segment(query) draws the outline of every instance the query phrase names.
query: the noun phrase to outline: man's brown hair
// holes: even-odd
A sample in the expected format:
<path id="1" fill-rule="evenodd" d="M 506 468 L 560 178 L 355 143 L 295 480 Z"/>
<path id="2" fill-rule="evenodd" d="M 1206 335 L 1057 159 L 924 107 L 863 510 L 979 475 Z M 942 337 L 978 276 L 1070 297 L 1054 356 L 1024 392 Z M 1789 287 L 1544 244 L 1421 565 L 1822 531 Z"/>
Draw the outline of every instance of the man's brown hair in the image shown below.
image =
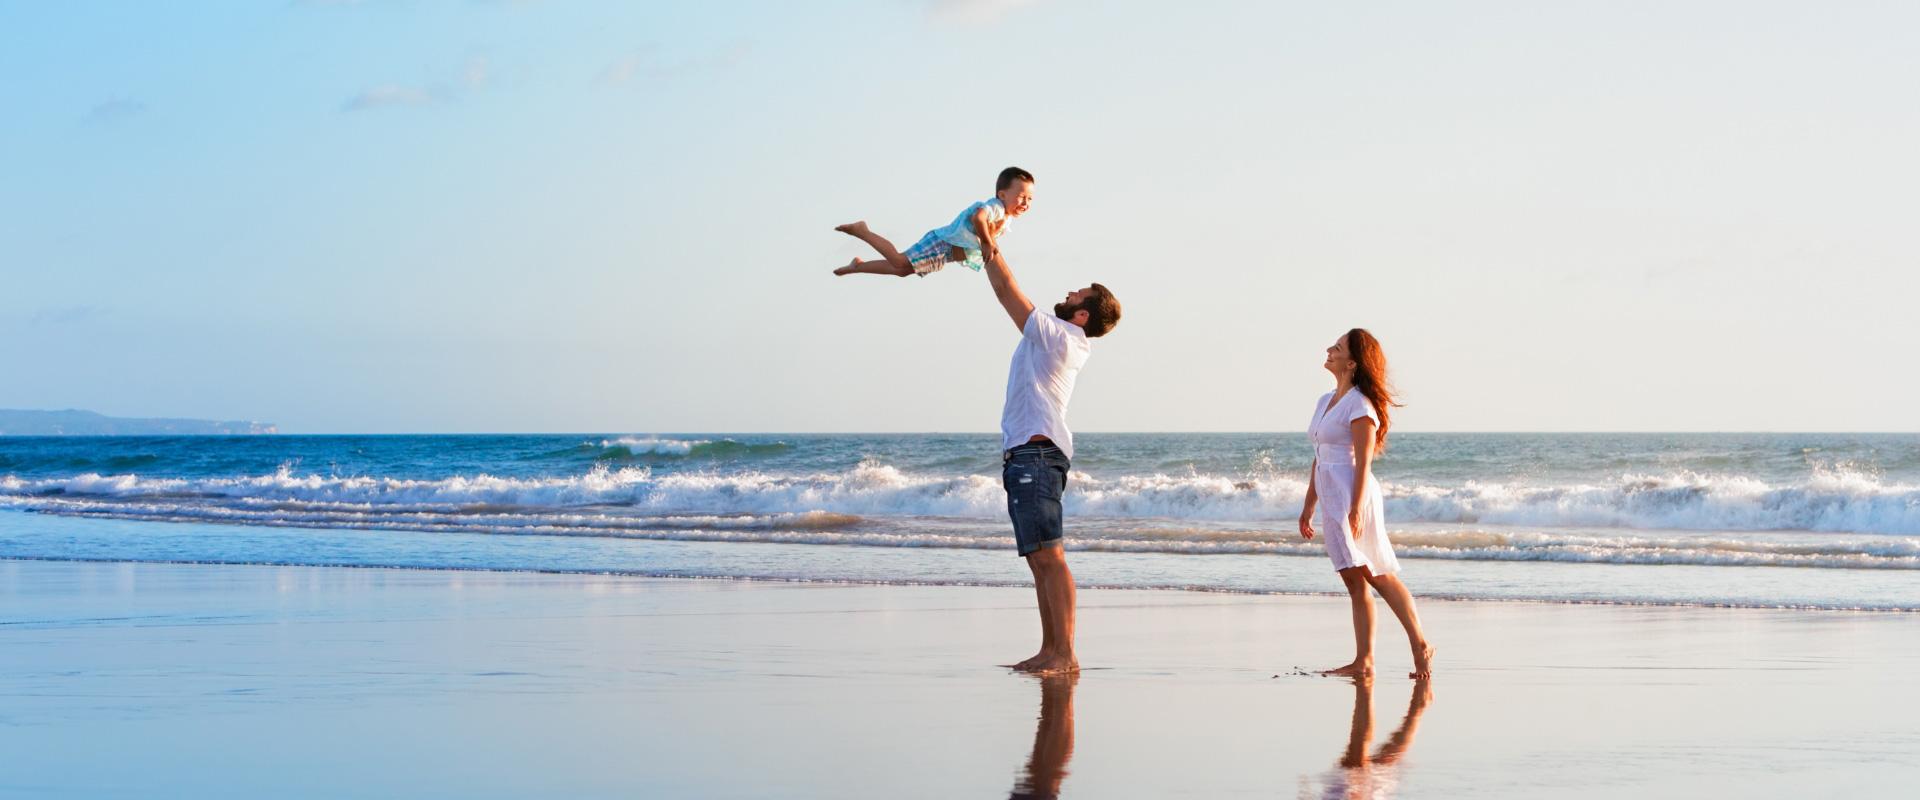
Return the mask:
<path id="1" fill-rule="evenodd" d="M 1033 175 L 1027 170 L 1017 167 L 1008 167 L 1000 172 L 996 184 L 996 192 L 1004 191 L 1010 187 L 1014 180 L 1023 180 L 1031 184 L 1035 182 Z"/>
<path id="2" fill-rule="evenodd" d="M 1081 303 L 1080 309 L 1088 311 L 1088 319 L 1083 328 L 1085 335 L 1091 338 L 1097 338 L 1103 336 L 1119 323 L 1122 315 L 1122 306 L 1112 292 L 1100 283 L 1091 284 L 1092 293 Z"/>

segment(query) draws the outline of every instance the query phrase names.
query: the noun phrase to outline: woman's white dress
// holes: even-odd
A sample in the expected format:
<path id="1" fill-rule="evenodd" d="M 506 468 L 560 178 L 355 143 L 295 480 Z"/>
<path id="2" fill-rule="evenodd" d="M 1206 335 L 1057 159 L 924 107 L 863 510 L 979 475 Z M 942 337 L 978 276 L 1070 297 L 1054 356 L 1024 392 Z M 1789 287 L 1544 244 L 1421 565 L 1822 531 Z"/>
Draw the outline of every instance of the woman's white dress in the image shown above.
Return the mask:
<path id="1" fill-rule="evenodd" d="M 1318 400 L 1309 434 L 1315 449 L 1315 486 L 1318 497 L 1318 532 L 1337 571 L 1365 565 L 1373 575 L 1397 573 L 1398 563 L 1386 534 L 1383 503 L 1378 481 L 1370 473 L 1359 514 L 1360 534 L 1357 539 L 1348 531 L 1348 518 L 1355 481 L 1354 454 L 1351 423 L 1364 417 L 1380 421 L 1370 402 L 1359 390 L 1350 390 L 1335 403 L 1332 391 Z"/>

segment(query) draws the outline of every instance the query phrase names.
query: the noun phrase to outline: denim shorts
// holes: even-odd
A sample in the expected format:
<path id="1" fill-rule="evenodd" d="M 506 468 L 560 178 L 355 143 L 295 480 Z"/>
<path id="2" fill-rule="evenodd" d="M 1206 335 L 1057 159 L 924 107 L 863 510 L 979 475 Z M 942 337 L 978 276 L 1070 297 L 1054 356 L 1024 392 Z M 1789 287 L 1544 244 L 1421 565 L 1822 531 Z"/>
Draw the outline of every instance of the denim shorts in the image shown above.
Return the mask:
<path id="1" fill-rule="evenodd" d="M 1063 540 L 1064 528 L 1061 498 L 1067 483 L 1070 461 L 1058 447 L 1048 442 L 1034 442 L 1010 449 L 1003 453 L 1003 483 L 1008 499 L 1008 512 L 1013 524 L 1018 554 L 1025 557 L 1045 546 L 1057 545 Z"/>

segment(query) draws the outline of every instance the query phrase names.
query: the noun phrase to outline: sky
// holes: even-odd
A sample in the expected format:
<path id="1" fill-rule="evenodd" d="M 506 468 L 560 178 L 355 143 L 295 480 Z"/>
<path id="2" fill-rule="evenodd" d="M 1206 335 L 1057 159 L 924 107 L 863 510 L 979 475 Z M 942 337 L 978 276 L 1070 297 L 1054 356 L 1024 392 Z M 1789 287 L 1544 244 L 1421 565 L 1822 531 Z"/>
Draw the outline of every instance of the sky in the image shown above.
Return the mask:
<path id="1" fill-rule="evenodd" d="M 1094 280 L 1111 287 L 1126 310 L 1081 374 L 1068 419 L 1078 431 L 1302 430 L 1329 380 L 1322 349 L 1354 325 L 1380 337 L 1405 404 L 1398 431 L 1920 431 L 1920 236 L 1919 6 L 1898 3 L 1588 2 L 1161 3 L 1055 0 L 643 3 L 374 0 L 322 2 L 46 3 L 0 0 L 0 408 L 84 408 L 114 415 L 264 420 L 289 433 L 995 431 L 1016 333 L 981 274 L 952 268 L 924 279 L 829 274 L 865 248 L 831 227 L 860 218 L 904 246 L 989 194 L 1002 166 L 1035 172 L 1035 204 L 1002 242 L 1017 280 L 1043 307 Z"/>

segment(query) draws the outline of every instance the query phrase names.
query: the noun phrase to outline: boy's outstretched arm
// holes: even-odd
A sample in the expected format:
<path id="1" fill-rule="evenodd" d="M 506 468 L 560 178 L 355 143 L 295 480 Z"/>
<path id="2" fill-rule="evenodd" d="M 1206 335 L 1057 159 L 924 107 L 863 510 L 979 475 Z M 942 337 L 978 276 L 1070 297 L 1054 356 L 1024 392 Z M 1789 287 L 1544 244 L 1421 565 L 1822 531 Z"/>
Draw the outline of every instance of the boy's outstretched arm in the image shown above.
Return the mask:
<path id="1" fill-rule="evenodd" d="M 1028 320 L 1034 310 L 1034 306 L 1017 285 L 1002 254 L 996 253 L 985 262 L 985 272 L 997 298 L 1011 318 L 1016 329 L 1023 331 Z"/>

